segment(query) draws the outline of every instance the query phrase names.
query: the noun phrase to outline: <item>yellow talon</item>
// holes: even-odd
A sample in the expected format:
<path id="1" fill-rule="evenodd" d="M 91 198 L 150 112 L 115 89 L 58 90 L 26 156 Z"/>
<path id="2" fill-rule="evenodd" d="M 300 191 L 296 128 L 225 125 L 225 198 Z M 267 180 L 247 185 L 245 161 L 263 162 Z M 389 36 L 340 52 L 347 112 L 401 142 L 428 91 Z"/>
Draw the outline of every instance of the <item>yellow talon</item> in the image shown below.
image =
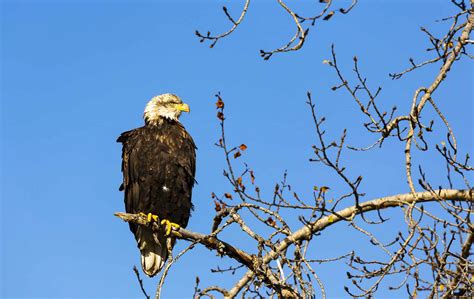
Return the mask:
<path id="1" fill-rule="evenodd" d="M 171 233 L 172 228 L 180 229 L 179 228 L 181 227 L 177 224 L 169 221 L 170 220 L 164 219 L 161 221 L 161 225 L 165 225 L 165 236 L 169 236 Z"/>
<path id="2" fill-rule="evenodd" d="M 170 221 L 166 219 L 161 220 L 161 225 L 165 227 L 165 236 L 170 236 L 172 229 L 179 229 L 180 227 L 181 226 L 177 224 Z M 158 222 L 159 221 L 159 217 L 158 216 L 151 213 L 146 214 L 141 212 L 139 212 L 138 215 L 140 215 L 142 217 L 146 217 L 147 222 L 150 223 L 154 221 L 154 222 Z"/>
<path id="3" fill-rule="evenodd" d="M 151 213 L 150 212 L 147 216 L 148 218 L 148 222 L 152 222 L 152 220 L 156 222 L 157 222 L 159 218 L 158 216 Z"/>
<path id="4" fill-rule="evenodd" d="M 139 212 L 138 215 L 140 215 L 142 217 L 146 217 L 147 221 L 148 222 L 152 222 L 152 220 L 156 222 L 157 222 L 159 218 L 158 216 L 151 213 L 146 214 L 141 212 Z"/>

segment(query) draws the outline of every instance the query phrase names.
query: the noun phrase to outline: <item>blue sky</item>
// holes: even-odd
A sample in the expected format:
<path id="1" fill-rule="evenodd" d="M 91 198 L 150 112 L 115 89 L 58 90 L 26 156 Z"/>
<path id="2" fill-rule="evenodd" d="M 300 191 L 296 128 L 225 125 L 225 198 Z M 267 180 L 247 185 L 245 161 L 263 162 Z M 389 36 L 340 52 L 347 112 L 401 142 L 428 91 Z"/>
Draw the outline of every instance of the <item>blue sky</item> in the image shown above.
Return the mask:
<path id="1" fill-rule="evenodd" d="M 181 119 L 198 144 L 197 186 L 194 191 L 195 210 L 188 228 L 204 233 L 209 231 L 214 211 L 210 194 L 231 191 L 222 175 L 224 161 L 221 152 L 213 145 L 219 134 L 213 95 L 220 90 L 225 101 L 230 141 L 235 144 L 246 143 L 249 148 L 237 163 L 247 162 L 254 168 L 260 185 L 270 193 L 274 184 L 287 168 L 291 184 L 303 194 L 309 194 L 313 185 L 329 185 L 335 190 L 344 187 L 329 171 L 307 162 L 315 141 L 309 112 L 305 104 L 306 91 L 311 90 L 318 106 L 318 113 L 328 118 L 327 136 L 337 138 L 346 126 L 350 145 L 363 146 L 374 140 L 375 136 L 367 136 L 361 128 L 364 119 L 346 93 L 329 90 L 337 81 L 332 69 L 320 62 L 330 57 L 330 44 L 335 43 L 340 64 L 349 75 L 353 56 L 357 55 L 371 86 L 383 85 L 382 100 L 386 109 L 396 105 L 406 113 L 414 90 L 431 82 L 438 67 L 428 67 L 397 81 L 390 81 L 388 73 L 405 69 L 409 56 L 420 60 L 429 56 L 422 51 L 430 45 L 418 28 L 424 26 L 439 32 L 444 26 L 433 20 L 448 16 L 453 11 L 449 1 L 362 1 L 349 16 L 336 15 L 331 22 L 320 23 L 312 28 L 306 46 L 297 53 L 275 55 L 270 61 L 262 61 L 257 50 L 279 47 L 294 33 L 291 21 L 273 2 L 263 1 L 252 6 L 242 27 L 211 50 L 194 36 L 194 30 L 218 32 L 229 28 L 221 9 L 222 1 L 26 1 L 2 1 L 1 8 L 1 244 L 1 268 L 0 293 L 4 297 L 140 298 L 141 294 L 131 269 L 139 260 L 138 250 L 126 224 L 113 217 L 114 212 L 123 210 L 123 196 L 118 190 L 121 181 L 120 164 L 120 146 L 114 141 L 121 132 L 142 125 L 143 107 L 152 96 L 167 92 L 176 93 L 190 105 L 192 112 Z M 352 176 L 363 175 L 366 199 L 409 191 L 404 178 L 403 145 L 392 140 L 382 149 L 366 154 L 354 154 L 345 160 Z M 472 152 L 472 63 L 455 65 L 435 97 L 455 130 L 462 152 Z M 204 286 L 219 283 L 228 287 L 239 278 L 210 274 L 209 267 L 228 262 L 205 249 L 198 248 L 183 258 L 172 270 L 165 287 L 165 298 L 188 298 L 192 295 L 196 275 L 200 276 Z M 322 257 L 347 252 L 353 244 L 364 244 L 362 236 L 340 224 L 324 234 L 314 248 Z M 319 272 L 331 297 L 344 296 L 343 284 L 351 283 L 333 277 L 346 271 L 340 264 L 340 268 L 320 267 Z M 431 151 L 423 161 L 436 185 L 444 181 L 444 167 Z M 316 11 L 321 7 L 311 0 L 298 5 L 304 11 Z M 147 289 L 153 293 L 157 279 L 145 279 Z M 241 2 L 228 6 L 236 15 Z M 381 290 L 381 297 L 391 297 L 392 293 Z M 239 236 L 229 234 L 227 240 L 240 240 Z M 444 133 L 433 138 L 434 142 L 442 141 Z"/>

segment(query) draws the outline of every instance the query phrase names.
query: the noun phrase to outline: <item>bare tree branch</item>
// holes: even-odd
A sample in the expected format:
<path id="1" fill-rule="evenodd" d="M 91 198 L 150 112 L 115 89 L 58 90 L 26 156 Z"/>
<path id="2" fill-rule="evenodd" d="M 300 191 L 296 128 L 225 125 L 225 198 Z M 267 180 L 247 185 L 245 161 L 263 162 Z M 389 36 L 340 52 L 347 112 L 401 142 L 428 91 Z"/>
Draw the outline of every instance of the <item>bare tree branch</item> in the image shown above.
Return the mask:
<path id="1" fill-rule="evenodd" d="M 290 38 L 288 42 L 281 47 L 271 50 L 260 50 L 260 56 L 265 60 L 269 60 L 273 54 L 296 51 L 302 48 L 307 38 L 309 27 L 304 28 L 304 22 L 309 23 L 309 26 L 314 26 L 317 20 L 321 18 L 325 21 L 329 21 L 335 14 L 337 12 L 333 10 L 329 11 L 333 4 L 333 0 L 322 0 L 318 1 L 326 3 L 326 4 L 319 14 L 309 17 L 303 17 L 293 10 L 282 0 L 277 0 L 278 3 L 292 19 L 296 28 L 295 34 Z M 210 41 L 210 48 L 213 48 L 220 39 L 226 37 L 235 31 L 242 22 L 248 11 L 250 0 L 246 0 L 244 7 L 241 12 L 239 19 L 235 20 L 230 14 L 226 6 L 222 7 L 227 18 L 233 25 L 229 30 L 224 33 L 217 35 L 212 35 L 209 30 L 205 35 L 196 29 L 195 34 L 200 40 L 200 42 Z M 359 0 L 353 0 L 347 8 L 339 8 L 338 12 L 342 14 L 348 14 L 356 5 Z"/>
<path id="2" fill-rule="evenodd" d="M 278 253 L 283 251 L 291 245 L 300 240 L 310 239 L 312 235 L 340 221 L 349 221 L 359 214 L 365 212 L 383 209 L 393 207 L 398 207 L 418 203 L 428 202 L 437 200 L 431 192 L 421 192 L 414 195 L 410 194 L 404 194 L 371 200 L 367 202 L 361 203 L 359 207 L 353 206 L 342 210 L 335 213 L 336 216 L 330 215 L 301 228 L 285 239 L 276 246 L 276 250 L 269 253 L 263 258 L 263 263 L 268 263 L 278 257 Z M 445 200 L 473 202 L 474 198 L 474 190 L 440 190 L 437 195 Z M 254 274 L 252 271 L 248 271 L 228 293 L 230 298 L 237 295 L 246 284 L 253 278 Z"/>

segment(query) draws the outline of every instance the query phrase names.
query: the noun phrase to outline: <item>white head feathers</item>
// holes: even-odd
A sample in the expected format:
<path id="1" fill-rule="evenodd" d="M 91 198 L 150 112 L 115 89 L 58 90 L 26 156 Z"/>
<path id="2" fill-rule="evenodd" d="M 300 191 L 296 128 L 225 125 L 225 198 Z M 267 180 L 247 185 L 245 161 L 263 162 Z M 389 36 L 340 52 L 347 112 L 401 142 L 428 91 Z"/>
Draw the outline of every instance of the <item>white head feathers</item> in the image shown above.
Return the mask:
<path id="1" fill-rule="evenodd" d="M 183 103 L 181 99 L 176 95 L 167 93 L 153 97 L 147 104 L 145 108 L 144 115 L 145 123 L 155 125 L 163 123 L 165 119 L 177 121 L 183 111 L 185 112 L 189 112 L 189 106 Z"/>

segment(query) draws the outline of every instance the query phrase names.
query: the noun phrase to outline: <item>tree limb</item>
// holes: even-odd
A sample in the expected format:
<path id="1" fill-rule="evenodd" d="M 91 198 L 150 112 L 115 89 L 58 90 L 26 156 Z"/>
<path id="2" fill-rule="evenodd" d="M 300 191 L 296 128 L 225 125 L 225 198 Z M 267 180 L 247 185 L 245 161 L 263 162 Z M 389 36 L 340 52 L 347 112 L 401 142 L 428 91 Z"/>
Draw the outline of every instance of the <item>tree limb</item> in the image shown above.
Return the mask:
<path id="1" fill-rule="evenodd" d="M 278 253 L 283 251 L 291 245 L 300 240 L 309 239 L 314 233 L 319 232 L 336 223 L 343 220 L 350 220 L 356 215 L 366 212 L 394 207 L 400 207 L 415 203 L 422 203 L 426 202 L 437 201 L 439 196 L 445 200 L 473 202 L 474 194 L 474 190 L 459 190 L 443 189 L 438 191 L 437 196 L 433 196 L 432 192 L 420 192 L 413 194 L 409 193 L 380 198 L 372 200 L 359 204 L 359 207 L 353 206 L 341 210 L 333 215 L 327 216 L 302 227 L 298 230 L 289 236 L 276 246 L 276 250 L 270 252 L 263 257 L 263 263 L 268 263 L 278 257 Z M 250 269 L 237 283 L 229 292 L 229 297 L 233 299 L 242 289 L 255 275 Z"/>

